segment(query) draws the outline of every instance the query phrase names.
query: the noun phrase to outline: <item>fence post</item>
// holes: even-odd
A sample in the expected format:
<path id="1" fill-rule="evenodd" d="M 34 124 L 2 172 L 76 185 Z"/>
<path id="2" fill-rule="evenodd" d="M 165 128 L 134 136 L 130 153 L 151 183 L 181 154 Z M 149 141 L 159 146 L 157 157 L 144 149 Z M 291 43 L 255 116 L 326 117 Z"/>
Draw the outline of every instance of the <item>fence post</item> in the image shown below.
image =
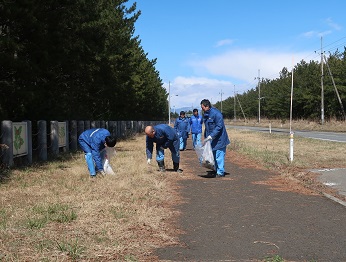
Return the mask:
<path id="1" fill-rule="evenodd" d="M 126 132 L 125 134 L 126 130 L 126 121 L 121 121 L 121 136 L 123 139 L 126 135 Z"/>
<path id="2" fill-rule="evenodd" d="M 114 121 L 108 121 L 108 129 L 111 135 L 111 136 L 116 137 L 117 137 L 116 128 L 116 122 Z"/>
<path id="3" fill-rule="evenodd" d="M 96 120 L 97 121 L 91 121 L 90 123 L 90 127 L 93 128 L 100 128 L 100 121 Z"/>
<path id="4" fill-rule="evenodd" d="M 58 121 L 51 121 L 50 124 L 50 151 L 53 156 L 57 156 L 59 153 L 59 133 L 58 135 L 59 130 Z"/>
<path id="5" fill-rule="evenodd" d="M 32 122 L 28 120 L 27 121 L 23 121 L 27 123 L 27 136 L 28 140 L 27 142 L 28 146 L 28 150 L 26 160 L 27 158 L 27 164 L 31 165 L 32 163 L 33 156 L 32 139 Z"/>
<path id="6" fill-rule="evenodd" d="M 4 164 L 9 167 L 13 166 L 14 163 L 13 158 L 13 128 L 12 121 L 2 121 L 1 124 L 1 140 L 2 148 L 1 152 L 3 152 L 2 159 L 3 164 Z"/>
<path id="7" fill-rule="evenodd" d="M 84 132 L 85 128 L 84 121 L 78 121 L 77 124 L 77 137 L 78 137 Z M 78 138 L 77 139 L 78 141 Z"/>
<path id="8" fill-rule="evenodd" d="M 86 120 L 88 121 L 84 121 L 84 130 L 87 130 L 91 128 L 91 126 L 90 121 Z"/>
<path id="9" fill-rule="evenodd" d="M 115 121 L 116 125 L 115 125 L 117 137 L 120 138 L 121 138 L 121 121 Z"/>
<path id="10" fill-rule="evenodd" d="M 38 128 L 38 154 L 39 160 L 46 161 L 47 161 L 47 125 L 45 120 L 41 120 L 37 122 Z"/>
<path id="11" fill-rule="evenodd" d="M 64 121 L 66 125 L 65 136 L 66 145 L 63 148 L 63 152 L 68 152 L 70 150 L 69 131 L 69 121 L 65 120 L 67 121 Z"/>
<path id="12" fill-rule="evenodd" d="M 78 140 L 77 133 L 77 122 L 75 120 L 71 120 L 69 124 L 69 131 L 70 147 L 71 151 L 77 151 L 77 138 Z"/>

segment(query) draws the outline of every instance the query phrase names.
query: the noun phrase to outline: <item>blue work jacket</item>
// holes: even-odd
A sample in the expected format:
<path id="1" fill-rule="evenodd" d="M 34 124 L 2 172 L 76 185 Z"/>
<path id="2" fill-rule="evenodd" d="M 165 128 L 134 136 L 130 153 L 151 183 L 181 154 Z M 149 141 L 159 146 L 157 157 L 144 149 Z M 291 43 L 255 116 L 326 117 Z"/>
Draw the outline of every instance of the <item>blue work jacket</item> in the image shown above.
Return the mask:
<path id="1" fill-rule="evenodd" d="M 205 129 L 204 136 L 205 138 L 209 136 L 209 134 L 212 138 L 211 144 L 212 148 L 213 151 L 226 147 L 230 142 L 224 123 L 223 117 L 220 111 L 213 107 L 206 111 L 204 113 L 203 120 L 205 125 Z"/>
<path id="2" fill-rule="evenodd" d="M 184 118 L 179 117 L 175 122 L 174 128 L 179 137 L 186 138 L 188 137 L 189 129 L 190 131 L 190 126 L 188 118 L 184 117 Z"/>
<path id="3" fill-rule="evenodd" d="M 198 115 L 197 116 L 193 115 L 191 115 L 189 123 L 190 121 L 191 133 L 193 134 L 197 134 L 202 133 L 202 128 L 203 120 L 202 116 Z"/>
<path id="4" fill-rule="evenodd" d="M 79 140 L 83 140 L 87 146 L 83 145 L 85 144 L 81 145 L 82 149 L 85 153 L 91 153 L 96 166 L 96 170 L 103 170 L 103 166 L 102 159 L 100 155 L 100 153 L 105 147 L 105 140 L 107 136 L 110 136 L 110 132 L 106 129 L 102 128 L 92 128 L 94 129 L 89 129 L 85 131 L 79 136 Z"/>
<path id="5" fill-rule="evenodd" d="M 155 134 L 153 138 L 151 138 L 147 136 L 146 139 L 146 154 L 148 159 L 152 159 L 153 147 L 153 143 L 156 143 L 156 147 L 157 149 L 161 147 L 165 148 L 166 149 L 172 146 L 174 141 L 178 139 L 176 133 L 174 129 L 168 125 L 164 124 L 160 124 L 155 126 L 154 125 Z"/>

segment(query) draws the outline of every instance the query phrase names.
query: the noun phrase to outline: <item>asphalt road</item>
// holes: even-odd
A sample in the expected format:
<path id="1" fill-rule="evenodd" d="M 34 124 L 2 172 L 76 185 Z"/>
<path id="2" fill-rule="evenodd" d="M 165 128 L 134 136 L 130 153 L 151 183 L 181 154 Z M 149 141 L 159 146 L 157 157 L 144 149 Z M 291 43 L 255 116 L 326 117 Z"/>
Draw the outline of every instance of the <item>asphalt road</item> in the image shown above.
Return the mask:
<path id="1" fill-rule="evenodd" d="M 308 138 L 322 140 L 334 142 L 346 143 L 346 133 L 332 132 L 307 131 L 305 131 L 293 130 L 294 135 L 303 137 Z M 273 133 L 287 135 L 288 137 L 290 132 L 288 129 L 270 128 L 261 127 L 241 126 L 237 126 L 227 125 L 227 128 L 241 129 L 250 130 L 261 132 Z"/>

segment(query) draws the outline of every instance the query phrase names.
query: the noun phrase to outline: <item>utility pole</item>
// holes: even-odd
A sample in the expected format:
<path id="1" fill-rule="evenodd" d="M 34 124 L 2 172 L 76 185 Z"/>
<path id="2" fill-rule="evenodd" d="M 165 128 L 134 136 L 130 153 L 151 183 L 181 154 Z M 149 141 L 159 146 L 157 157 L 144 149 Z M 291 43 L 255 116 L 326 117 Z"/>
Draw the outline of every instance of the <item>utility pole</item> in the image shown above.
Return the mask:
<path id="1" fill-rule="evenodd" d="M 170 118 L 171 113 L 170 98 L 171 94 L 170 93 L 170 82 L 169 80 L 168 93 L 168 106 L 169 120 L 168 125 L 172 124 L 171 123 L 171 116 Z"/>
<path id="2" fill-rule="evenodd" d="M 221 96 L 221 114 L 222 112 L 222 94 L 225 94 L 222 92 L 222 88 L 220 93 L 219 93 Z"/>
<path id="3" fill-rule="evenodd" d="M 294 67 L 293 58 L 292 60 L 292 71 L 291 88 L 290 105 L 290 147 L 289 156 L 290 162 L 292 162 L 294 157 L 294 134 L 292 131 L 292 125 L 293 107 L 293 81 Z"/>
<path id="4" fill-rule="evenodd" d="M 323 55 L 324 59 L 325 62 L 330 76 L 332 80 L 333 85 L 338 99 L 339 103 L 341 107 L 342 113 L 345 121 L 346 119 L 345 111 L 344 109 L 341 98 L 338 91 L 332 74 L 327 60 L 325 55 Z"/>
<path id="5" fill-rule="evenodd" d="M 324 122 L 324 92 L 323 81 L 324 77 L 323 66 L 323 58 L 322 41 L 322 35 L 321 38 L 321 123 L 323 126 Z"/>
<path id="6" fill-rule="evenodd" d="M 235 88 L 235 84 L 234 86 L 234 121 L 236 121 L 236 97 Z"/>
<path id="7" fill-rule="evenodd" d="M 258 71 L 258 78 L 257 76 L 258 82 L 258 123 L 260 123 L 261 114 L 260 111 L 260 106 L 261 108 L 260 104 L 261 102 L 259 101 L 261 101 L 260 86 L 260 68 Z"/>

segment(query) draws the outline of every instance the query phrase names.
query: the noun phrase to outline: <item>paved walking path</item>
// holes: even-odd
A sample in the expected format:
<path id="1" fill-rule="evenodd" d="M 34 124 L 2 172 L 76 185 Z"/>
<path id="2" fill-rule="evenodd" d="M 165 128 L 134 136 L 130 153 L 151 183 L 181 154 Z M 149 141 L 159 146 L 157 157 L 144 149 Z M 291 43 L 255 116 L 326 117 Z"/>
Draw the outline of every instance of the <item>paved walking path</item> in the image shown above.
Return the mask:
<path id="1" fill-rule="evenodd" d="M 194 150 L 182 151 L 182 166 L 185 178 L 179 181 L 183 203 L 176 207 L 182 212 L 177 222 L 177 227 L 186 232 L 178 237 L 182 245 L 158 249 L 156 253 L 161 261 L 261 261 L 278 256 L 286 261 L 346 261 L 346 207 L 321 195 L 313 194 L 305 189 L 298 186 L 291 186 L 288 181 L 278 179 L 279 175 L 253 166 L 248 161 L 244 161 L 238 156 L 227 156 L 226 167 L 227 174 L 225 178 L 208 178 L 206 169 L 196 163 L 197 159 Z"/>

